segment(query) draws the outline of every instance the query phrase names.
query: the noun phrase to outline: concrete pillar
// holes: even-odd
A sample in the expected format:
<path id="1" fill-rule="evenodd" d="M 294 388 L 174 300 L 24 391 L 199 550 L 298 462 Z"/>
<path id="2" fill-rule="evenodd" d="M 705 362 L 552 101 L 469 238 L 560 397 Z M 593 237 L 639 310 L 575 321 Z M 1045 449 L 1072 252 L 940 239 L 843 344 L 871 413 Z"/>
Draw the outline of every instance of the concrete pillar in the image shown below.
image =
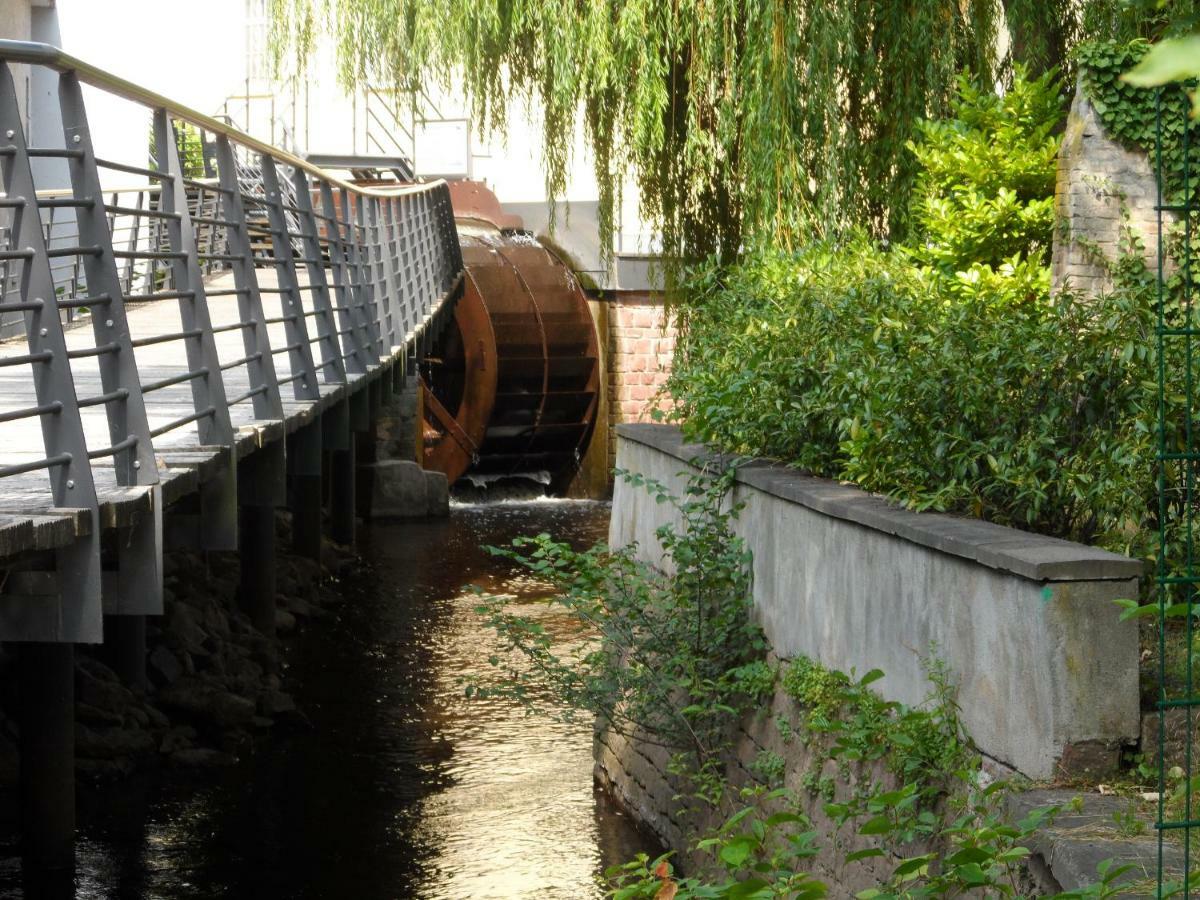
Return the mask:
<path id="1" fill-rule="evenodd" d="M 121 679 L 124 684 L 133 689 L 144 689 L 148 688 L 146 665 L 146 621 L 143 615 L 105 615 L 104 620 L 104 640 L 102 652 L 106 663 Z"/>
<path id="2" fill-rule="evenodd" d="M 23 870 L 27 879 L 50 873 L 73 872 L 75 818 L 74 645 L 70 643 L 47 643 L 33 642 L 17 645 L 20 686 L 20 762 L 19 795 L 22 841 Z"/>
<path id="3" fill-rule="evenodd" d="M 292 449 L 288 456 L 291 487 L 290 496 L 293 536 L 293 549 L 297 554 L 320 561 L 321 553 L 322 502 L 322 425 L 319 419 L 298 430 L 293 436 Z"/>

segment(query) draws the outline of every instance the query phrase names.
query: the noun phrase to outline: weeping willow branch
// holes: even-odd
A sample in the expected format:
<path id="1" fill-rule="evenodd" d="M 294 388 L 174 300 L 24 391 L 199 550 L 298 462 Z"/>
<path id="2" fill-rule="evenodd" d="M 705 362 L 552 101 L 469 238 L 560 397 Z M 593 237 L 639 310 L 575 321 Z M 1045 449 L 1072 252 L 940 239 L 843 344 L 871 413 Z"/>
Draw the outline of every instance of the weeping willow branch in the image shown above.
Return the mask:
<path id="1" fill-rule="evenodd" d="M 857 227 L 891 240 L 904 236 L 916 162 L 906 149 L 920 119 L 946 114 L 958 73 L 971 70 L 983 84 L 995 84 L 1011 60 L 998 58 L 1001 45 L 1031 58 L 1034 69 L 1069 61 L 1069 46 L 1092 29 L 1157 27 L 1189 0 L 1024 0 L 485 0 L 271 0 L 276 67 L 306 66 L 323 32 L 333 37 L 342 84 L 386 83 L 408 92 L 432 86 L 462 89 L 479 132 L 504 132 L 509 104 L 528 102 L 540 111 L 547 196 L 563 196 L 577 127 L 581 120 L 600 187 L 601 246 L 610 248 L 618 186 L 631 175 L 639 190 L 642 215 L 661 231 L 668 274 L 674 262 L 711 255 L 729 258 L 756 241 L 789 247 Z"/>

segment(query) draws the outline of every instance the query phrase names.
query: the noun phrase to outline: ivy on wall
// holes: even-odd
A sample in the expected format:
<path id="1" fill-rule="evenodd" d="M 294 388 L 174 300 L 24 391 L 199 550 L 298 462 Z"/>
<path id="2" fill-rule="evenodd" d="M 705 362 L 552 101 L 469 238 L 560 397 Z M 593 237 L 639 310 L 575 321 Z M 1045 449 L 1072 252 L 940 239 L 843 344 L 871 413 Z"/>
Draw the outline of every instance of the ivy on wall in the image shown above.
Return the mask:
<path id="1" fill-rule="evenodd" d="M 1075 51 L 1084 88 L 1108 134 L 1126 146 L 1144 151 L 1153 163 L 1157 152 L 1161 152 L 1165 202 L 1172 205 L 1200 199 L 1200 121 L 1187 118 L 1189 100 L 1179 87 L 1163 89 L 1161 104 L 1161 145 L 1156 140 L 1156 124 L 1159 120 L 1159 90 L 1131 85 L 1120 77 L 1139 63 L 1150 49 L 1150 42 L 1139 39 L 1131 42 L 1096 41 L 1084 43 Z M 1188 157 L 1192 163 L 1190 176 L 1184 163 Z"/>

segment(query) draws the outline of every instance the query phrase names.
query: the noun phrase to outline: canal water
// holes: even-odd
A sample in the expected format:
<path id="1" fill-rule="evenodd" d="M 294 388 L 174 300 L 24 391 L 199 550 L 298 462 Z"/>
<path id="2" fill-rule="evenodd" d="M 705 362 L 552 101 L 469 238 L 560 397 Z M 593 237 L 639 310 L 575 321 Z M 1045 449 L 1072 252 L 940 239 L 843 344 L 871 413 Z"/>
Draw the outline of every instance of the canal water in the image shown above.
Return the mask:
<path id="1" fill-rule="evenodd" d="M 591 727 L 532 718 L 507 701 L 465 699 L 462 678 L 487 672 L 493 637 L 476 614 L 468 583 L 517 596 L 522 607 L 535 613 L 544 590 L 480 548 L 542 531 L 583 545 L 606 536 L 608 505 L 594 502 L 539 501 L 454 508 L 447 521 L 372 525 L 359 531 L 363 566 L 339 585 L 344 596 L 332 619 L 313 624 L 287 647 L 288 685 L 314 725 L 311 731 L 275 734 L 235 767 L 184 775 L 174 772 L 124 783 L 81 797 L 78 884 L 81 898 L 419 898 L 425 900 L 532 898 L 583 900 L 605 896 L 597 880 L 605 867 L 656 848 L 592 786 Z"/>

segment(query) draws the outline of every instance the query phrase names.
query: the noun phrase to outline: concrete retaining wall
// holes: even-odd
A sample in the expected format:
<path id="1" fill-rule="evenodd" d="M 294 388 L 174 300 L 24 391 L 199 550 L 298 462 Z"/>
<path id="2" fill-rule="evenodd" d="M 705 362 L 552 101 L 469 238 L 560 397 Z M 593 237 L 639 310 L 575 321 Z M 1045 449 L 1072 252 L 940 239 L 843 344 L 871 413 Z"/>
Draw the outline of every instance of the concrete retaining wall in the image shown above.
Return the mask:
<path id="1" fill-rule="evenodd" d="M 783 466 L 755 462 L 740 469 L 735 499 L 746 503 L 736 528 L 754 555 L 754 602 L 775 653 L 784 658 L 803 655 L 842 671 L 882 669 L 887 676 L 874 685 L 884 697 L 917 705 L 930 691 L 923 663 L 932 650 L 948 665 L 970 734 L 984 755 L 1034 779 L 1114 765 L 1121 746 L 1136 742 L 1139 733 L 1138 638 L 1134 622 L 1119 623 L 1114 599 L 1136 597 L 1141 563 L 1105 551 L 969 519 L 903 510 L 856 488 L 802 475 Z M 621 425 L 616 465 L 659 480 L 681 495 L 692 460 L 717 461 L 703 447 L 684 444 L 674 426 Z M 654 532 L 671 515 L 670 505 L 658 505 L 642 490 L 617 481 L 609 539 L 614 546 L 637 541 L 644 559 L 660 562 Z"/>

